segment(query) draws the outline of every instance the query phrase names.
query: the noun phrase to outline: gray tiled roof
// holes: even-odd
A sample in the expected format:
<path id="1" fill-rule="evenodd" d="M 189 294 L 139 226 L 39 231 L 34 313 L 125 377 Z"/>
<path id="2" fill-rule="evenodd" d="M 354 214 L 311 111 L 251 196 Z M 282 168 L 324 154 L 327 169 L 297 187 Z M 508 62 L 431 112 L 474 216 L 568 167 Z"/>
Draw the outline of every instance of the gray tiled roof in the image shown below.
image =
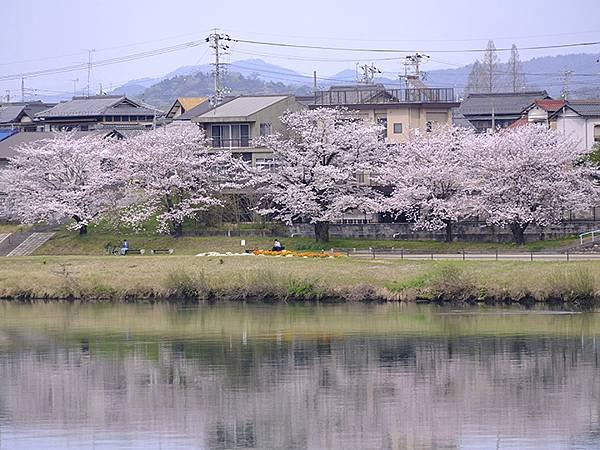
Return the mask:
<path id="1" fill-rule="evenodd" d="M 531 92 L 507 93 L 479 94 L 469 94 L 464 100 L 459 108 L 459 112 L 464 116 L 487 115 L 491 115 L 493 110 L 494 114 L 503 115 L 520 115 L 522 111 L 536 99 L 548 98 L 548 93 L 545 91 L 529 91 Z"/>
<path id="2" fill-rule="evenodd" d="M 279 96 L 257 96 L 237 97 L 206 112 L 195 119 L 200 121 L 216 118 L 241 117 L 247 117 L 253 114 L 277 103 L 287 98 L 285 95 Z"/>
<path id="3" fill-rule="evenodd" d="M 14 122 L 24 109 L 26 105 L 16 105 L 8 104 L 0 106 L 0 123 L 9 123 Z"/>
<path id="4" fill-rule="evenodd" d="M 583 116 L 600 116 L 600 100 L 591 100 L 587 101 L 569 101 L 568 106 L 574 110 L 574 111 Z"/>
<path id="5" fill-rule="evenodd" d="M 69 101 L 60 103 L 54 107 L 36 114 L 37 118 L 49 118 L 72 117 L 111 115 L 154 115 L 154 110 L 142 106 L 137 102 L 122 96 L 93 96 L 91 97 L 76 97 Z M 126 100 L 135 106 L 116 106 Z"/>
<path id="6" fill-rule="evenodd" d="M 0 142 L 0 159 L 6 159 L 15 156 L 16 150 L 20 145 L 28 143 L 33 143 L 40 140 L 53 138 L 54 132 L 18 132 Z M 90 135 L 97 134 L 105 137 L 114 133 L 114 130 L 104 130 L 100 131 L 75 131 L 75 138 Z M 124 136 L 129 137 L 120 131 L 117 131 Z"/>

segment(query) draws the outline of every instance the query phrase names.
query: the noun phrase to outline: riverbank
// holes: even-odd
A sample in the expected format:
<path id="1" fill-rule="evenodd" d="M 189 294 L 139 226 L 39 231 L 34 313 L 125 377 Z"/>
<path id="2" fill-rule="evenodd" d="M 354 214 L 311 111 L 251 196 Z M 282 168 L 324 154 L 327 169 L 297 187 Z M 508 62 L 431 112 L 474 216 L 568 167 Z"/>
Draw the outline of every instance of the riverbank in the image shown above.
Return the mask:
<path id="1" fill-rule="evenodd" d="M 584 306 L 598 303 L 600 288 L 600 262 L 593 261 L 581 262 L 458 261 L 422 261 L 374 260 L 341 257 L 333 259 L 285 258 L 262 256 L 230 257 L 169 256 L 108 256 L 38 256 L 0 259 L 0 298 L 11 300 L 78 300 L 98 302 L 156 302 L 167 301 L 184 303 L 230 301 L 255 302 L 382 302 L 386 301 L 477 302 L 499 303 L 522 302 L 572 303 Z"/>
<path id="2" fill-rule="evenodd" d="M 105 255 L 105 247 L 118 245 L 126 238 L 132 248 L 142 248 L 146 250 L 172 248 L 177 255 L 193 255 L 203 252 L 240 252 L 246 249 L 270 249 L 276 236 L 252 236 L 238 237 L 216 236 L 186 236 L 179 238 L 151 234 L 115 233 L 92 230 L 88 234 L 82 236 L 69 231 L 59 231 L 47 242 L 34 253 L 38 255 L 81 255 L 100 256 Z M 498 250 L 503 252 L 521 251 L 526 252 L 535 251 L 556 250 L 577 244 L 576 237 L 561 239 L 530 242 L 523 246 L 497 243 L 457 242 L 448 243 L 437 241 L 362 239 L 332 239 L 327 245 L 319 244 L 313 238 L 280 236 L 276 238 L 281 241 L 287 249 L 299 251 L 305 250 L 316 251 L 338 248 L 352 249 L 387 248 L 393 247 L 415 252 L 424 251 L 433 251 L 437 253 L 455 253 L 461 251 L 473 252 Z M 240 245 L 243 239 L 246 246 Z"/>

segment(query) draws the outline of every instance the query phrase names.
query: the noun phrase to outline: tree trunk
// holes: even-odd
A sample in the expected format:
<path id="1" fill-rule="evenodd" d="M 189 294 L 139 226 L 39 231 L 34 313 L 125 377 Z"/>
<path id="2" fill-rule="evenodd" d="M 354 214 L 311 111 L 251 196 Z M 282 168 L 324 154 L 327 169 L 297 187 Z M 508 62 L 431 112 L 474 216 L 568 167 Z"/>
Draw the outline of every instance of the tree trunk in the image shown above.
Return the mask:
<path id="1" fill-rule="evenodd" d="M 183 232 L 183 228 L 182 223 L 178 222 L 177 223 L 173 222 L 172 221 L 171 230 L 171 235 L 174 237 L 178 238 L 182 236 Z"/>
<path id="2" fill-rule="evenodd" d="M 514 239 L 514 242 L 518 245 L 524 245 L 525 241 L 524 232 L 528 225 L 529 224 L 523 224 L 523 225 L 516 223 L 512 223 L 510 226 Z"/>
<path id="3" fill-rule="evenodd" d="M 453 238 L 452 231 L 452 222 L 450 221 L 445 221 L 446 226 L 445 227 L 445 242 L 449 243 L 452 242 Z"/>
<path id="4" fill-rule="evenodd" d="M 328 221 L 326 222 L 317 222 L 314 224 L 315 236 L 317 242 L 324 243 L 329 242 L 329 223 Z"/>
<path id="5" fill-rule="evenodd" d="M 88 230 L 86 224 L 81 224 L 82 220 L 81 219 L 78 215 L 73 215 L 72 218 L 74 220 L 79 224 L 79 235 L 86 235 Z"/>

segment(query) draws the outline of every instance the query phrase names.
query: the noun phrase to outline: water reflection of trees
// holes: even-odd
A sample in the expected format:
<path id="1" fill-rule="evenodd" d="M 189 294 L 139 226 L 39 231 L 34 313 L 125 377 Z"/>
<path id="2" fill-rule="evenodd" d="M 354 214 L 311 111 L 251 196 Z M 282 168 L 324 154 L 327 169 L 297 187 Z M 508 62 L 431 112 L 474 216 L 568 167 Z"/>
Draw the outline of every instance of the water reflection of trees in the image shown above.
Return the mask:
<path id="1" fill-rule="evenodd" d="M 0 399 L 4 422 L 20 427 L 51 426 L 70 432 L 76 430 L 92 439 L 91 429 L 112 433 L 142 433 L 151 430 L 165 442 L 181 435 L 188 444 L 214 448 L 415 448 L 424 447 L 453 448 L 470 440 L 486 446 L 511 437 L 542 442 L 569 435 L 574 441 L 599 443 L 596 433 L 600 415 L 600 385 L 598 378 L 598 352 L 594 340 L 541 337 L 465 337 L 452 339 L 421 337 L 384 338 L 352 337 L 344 339 L 286 340 L 241 340 L 118 341 L 103 346 L 96 337 L 68 347 L 51 340 L 28 340 L 20 336 L 19 346 L 1 354 L 0 365 Z"/>

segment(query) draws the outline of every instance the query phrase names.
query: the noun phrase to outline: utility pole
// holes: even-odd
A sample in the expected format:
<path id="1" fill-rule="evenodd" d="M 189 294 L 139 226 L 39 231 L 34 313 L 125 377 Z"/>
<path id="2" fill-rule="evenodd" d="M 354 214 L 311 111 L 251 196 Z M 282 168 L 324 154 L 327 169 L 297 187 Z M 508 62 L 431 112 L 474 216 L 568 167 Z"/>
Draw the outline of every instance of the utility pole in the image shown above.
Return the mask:
<path id="1" fill-rule="evenodd" d="M 366 84 L 373 84 L 375 74 L 380 74 L 383 72 L 376 67 L 375 67 L 373 63 L 370 65 L 365 64 L 360 66 L 357 62 L 357 72 L 358 82 Z M 360 68 L 360 76 L 358 76 L 359 70 Z"/>
<path id="2" fill-rule="evenodd" d="M 25 79 L 23 76 L 21 79 L 21 102 L 24 102 L 25 100 Z"/>
<path id="3" fill-rule="evenodd" d="M 9 103 L 10 103 L 10 95 L 11 91 L 10 90 L 6 90 L 6 102 Z"/>
<path id="4" fill-rule="evenodd" d="M 226 63 L 221 62 L 221 57 L 225 55 L 229 50 L 229 46 L 226 42 L 231 40 L 230 35 L 218 33 L 218 29 L 214 29 L 214 31 L 206 38 L 206 42 L 209 43 L 210 48 L 213 49 L 215 59 L 213 64 L 214 88 L 214 93 L 211 102 L 214 105 L 218 105 L 223 100 L 225 89 L 222 84 L 224 75 L 226 70 Z"/>
<path id="5" fill-rule="evenodd" d="M 79 80 L 78 78 L 71 80 L 73 83 L 73 97 L 77 96 L 76 95 L 77 88 L 77 84 Z"/>
<path id="6" fill-rule="evenodd" d="M 317 72 L 315 69 L 313 72 L 313 93 L 316 97 L 317 91 Z"/>
<path id="7" fill-rule="evenodd" d="M 403 63 L 404 67 L 404 75 L 399 75 L 399 78 L 405 80 L 405 88 L 409 89 L 412 81 L 413 87 L 419 88 L 424 87 L 420 82 L 422 78 L 425 78 L 425 73 L 421 71 L 421 65 L 426 63 L 430 57 L 427 55 L 420 53 L 415 53 L 414 55 L 410 55 L 406 56 Z M 412 67 L 412 72 L 414 73 L 409 74 L 409 68 Z"/>
<path id="8" fill-rule="evenodd" d="M 425 64 L 429 60 L 430 56 L 418 52 L 413 55 L 406 56 L 405 61 L 406 66 L 414 66 L 414 74 L 417 78 L 421 78 L 421 64 Z"/>
<path id="9" fill-rule="evenodd" d="M 96 51 L 95 49 L 88 49 L 88 60 L 87 81 L 87 97 L 91 96 L 90 95 L 90 84 L 92 65 L 92 53 Z"/>
<path id="10" fill-rule="evenodd" d="M 570 78 L 573 73 L 573 71 L 566 69 L 564 69 L 562 78 L 563 86 L 561 92 L 561 96 L 564 100 L 568 100 L 569 94 L 569 82 Z"/>

